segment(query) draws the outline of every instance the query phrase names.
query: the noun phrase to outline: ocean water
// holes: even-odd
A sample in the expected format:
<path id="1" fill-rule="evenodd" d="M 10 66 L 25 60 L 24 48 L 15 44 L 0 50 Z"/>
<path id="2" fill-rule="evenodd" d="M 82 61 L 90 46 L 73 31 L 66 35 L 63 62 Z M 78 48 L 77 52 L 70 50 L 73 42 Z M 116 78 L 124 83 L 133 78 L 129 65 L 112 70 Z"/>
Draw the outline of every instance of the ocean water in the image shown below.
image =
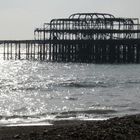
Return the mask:
<path id="1" fill-rule="evenodd" d="M 16 60 L 1 60 L 0 63 L 0 126 L 23 125 L 35 125 L 42 124 L 40 125 L 49 124 L 55 120 L 100 120 L 115 117 L 127 115 L 140 113 L 140 65 L 128 64 L 130 65 L 103 65 L 91 64 L 69 63 L 53 63 L 37 61 Z"/>

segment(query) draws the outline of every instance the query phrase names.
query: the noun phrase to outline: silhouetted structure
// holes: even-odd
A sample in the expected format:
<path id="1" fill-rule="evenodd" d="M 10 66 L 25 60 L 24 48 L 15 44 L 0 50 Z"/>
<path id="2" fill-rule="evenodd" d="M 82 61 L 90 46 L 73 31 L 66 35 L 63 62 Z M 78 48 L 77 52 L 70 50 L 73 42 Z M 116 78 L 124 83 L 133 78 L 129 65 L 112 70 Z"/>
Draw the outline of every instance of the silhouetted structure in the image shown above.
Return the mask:
<path id="1" fill-rule="evenodd" d="M 4 57 L 9 59 L 15 57 L 13 58 L 21 59 L 21 55 L 24 55 L 26 59 L 35 59 L 51 61 L 62 62 L 75 62 L 98 63 L 140 63 L 140 26 L 138 18 L 115 18 L 112 14 L 94 13 L 78 13 L 72 14 L 69 18 L 61 19 L 53 19 L 48 23 L 44 23 L 43 27 L 35 29 L 34 34 L 35 40 L 6 41 L 0 41 L 4 46 Z"/>

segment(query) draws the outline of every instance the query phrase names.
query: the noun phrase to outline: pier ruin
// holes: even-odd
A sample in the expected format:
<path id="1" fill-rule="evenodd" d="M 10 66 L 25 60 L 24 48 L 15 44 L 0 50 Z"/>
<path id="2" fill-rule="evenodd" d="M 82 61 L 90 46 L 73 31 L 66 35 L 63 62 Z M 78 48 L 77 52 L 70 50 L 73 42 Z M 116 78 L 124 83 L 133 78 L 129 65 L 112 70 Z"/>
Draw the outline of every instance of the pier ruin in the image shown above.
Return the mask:
<path id="1" fill-rule="evenodd" d="M 140 63 L 140 24 L 138 18 L 117 18 L 110 14 L 102 13 L 75 13 L 67 18 L 53 19 L 48 23 L 44 23 L 43 27 L 34 29 L 34 40 L 1 40 L 0 44 L 3 49 L 1 50 L 5 60 L 14 59 L 40 60 L 54 62 L 67 62 L 90 63 Z"/>

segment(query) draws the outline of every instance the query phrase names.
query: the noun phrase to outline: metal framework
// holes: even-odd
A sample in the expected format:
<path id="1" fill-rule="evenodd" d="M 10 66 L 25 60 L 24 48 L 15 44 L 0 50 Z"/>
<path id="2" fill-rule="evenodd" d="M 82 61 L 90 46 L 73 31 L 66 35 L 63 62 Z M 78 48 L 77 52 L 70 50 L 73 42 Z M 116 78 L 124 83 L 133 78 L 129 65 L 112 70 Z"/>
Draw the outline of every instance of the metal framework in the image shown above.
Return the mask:
<path id="1" fill-rule="evenodd" d="M 51 23 L 44 23 L 44 27 L 40 29 L 38 27 L 35 31 L 35 38 L 39 40 L 44 40 L 49 39 L 54 40 L 52 39 L 65 40 L 99 40 L 118 39 L 129 39 L 140 38 L 139 28 L 140 28 L 139 22 L 139 18 L 116 18 L 112 15 L 110 14 L 96 13 L 75 13 L 77 14 L 72 14 L 69 18 L 61 19 L 54 19 L 49 22 Z"/>
<path id="2" fill-rule="evenodd" d="M 4 59 L 9 59 L 15 57 L 21 60 L 23 53 L 26 59 L 35 59 L 51 61 L 60 62 L 75 62 L 98 63 L 140 63 L 140 26 L 138 18 L 122 18 L 114 17 L 113 15 L 105 13 L 76 13 L 71 15 L 67 18 L 63 18 L 53 19 L 48 23 L 44 23 L 42 28 L 36 28 L 34 31 L 34 40 L 16 41 L 1 41 L 0 44 L 3 44 L 4 48 Z M 24 46 L 24 49 L 21 48 Z"/>

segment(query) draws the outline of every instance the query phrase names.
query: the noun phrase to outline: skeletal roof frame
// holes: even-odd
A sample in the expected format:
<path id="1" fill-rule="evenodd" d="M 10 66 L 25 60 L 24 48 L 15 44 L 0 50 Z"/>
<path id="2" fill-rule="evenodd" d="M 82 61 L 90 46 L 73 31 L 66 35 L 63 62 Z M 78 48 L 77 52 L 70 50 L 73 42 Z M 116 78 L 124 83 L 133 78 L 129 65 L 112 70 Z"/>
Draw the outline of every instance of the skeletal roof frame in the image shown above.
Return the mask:
<path id="1" fill-rule="evenodd" d="M 96 33 L 109 33 L 107 32 L 114 34 L 122 34 L 124 29 L 124 34 L 130 34 L 132 36 L 136 34 L 138 29 L 140 28 L 139 19 L 137 18 L 114 18 L 116 17 L 111 14 L 103 13 L 76 13 L 71 15 L 70 14 L 69 18 L 52 19 L 50 22 L 51 23 L 44 23 L 43 28 L 39 28 L 35 29 L 34 33 L 40 34 L 43 33 L 45 37 L 45 35 L 47 32 L 50 36 L 50 34 L 54 34 L 54 32 L 64 33 L 70 33 L 83 32 L 87 33 L 89 32 L 91 33 L 93 31 L 88 31 L 89 30 L 87 29 L 101 30 Z M 72 30 L 80 30 L 78 31 L 74 31 Z M 84 30 L 88 30 L 87 31 L 84 31 Z M 119 31 L 116 30 L 121 30 Z M 103 31 L 104 30 L 106 31 Z M 130 30 L 130 33 L 129 32 Z"/>

